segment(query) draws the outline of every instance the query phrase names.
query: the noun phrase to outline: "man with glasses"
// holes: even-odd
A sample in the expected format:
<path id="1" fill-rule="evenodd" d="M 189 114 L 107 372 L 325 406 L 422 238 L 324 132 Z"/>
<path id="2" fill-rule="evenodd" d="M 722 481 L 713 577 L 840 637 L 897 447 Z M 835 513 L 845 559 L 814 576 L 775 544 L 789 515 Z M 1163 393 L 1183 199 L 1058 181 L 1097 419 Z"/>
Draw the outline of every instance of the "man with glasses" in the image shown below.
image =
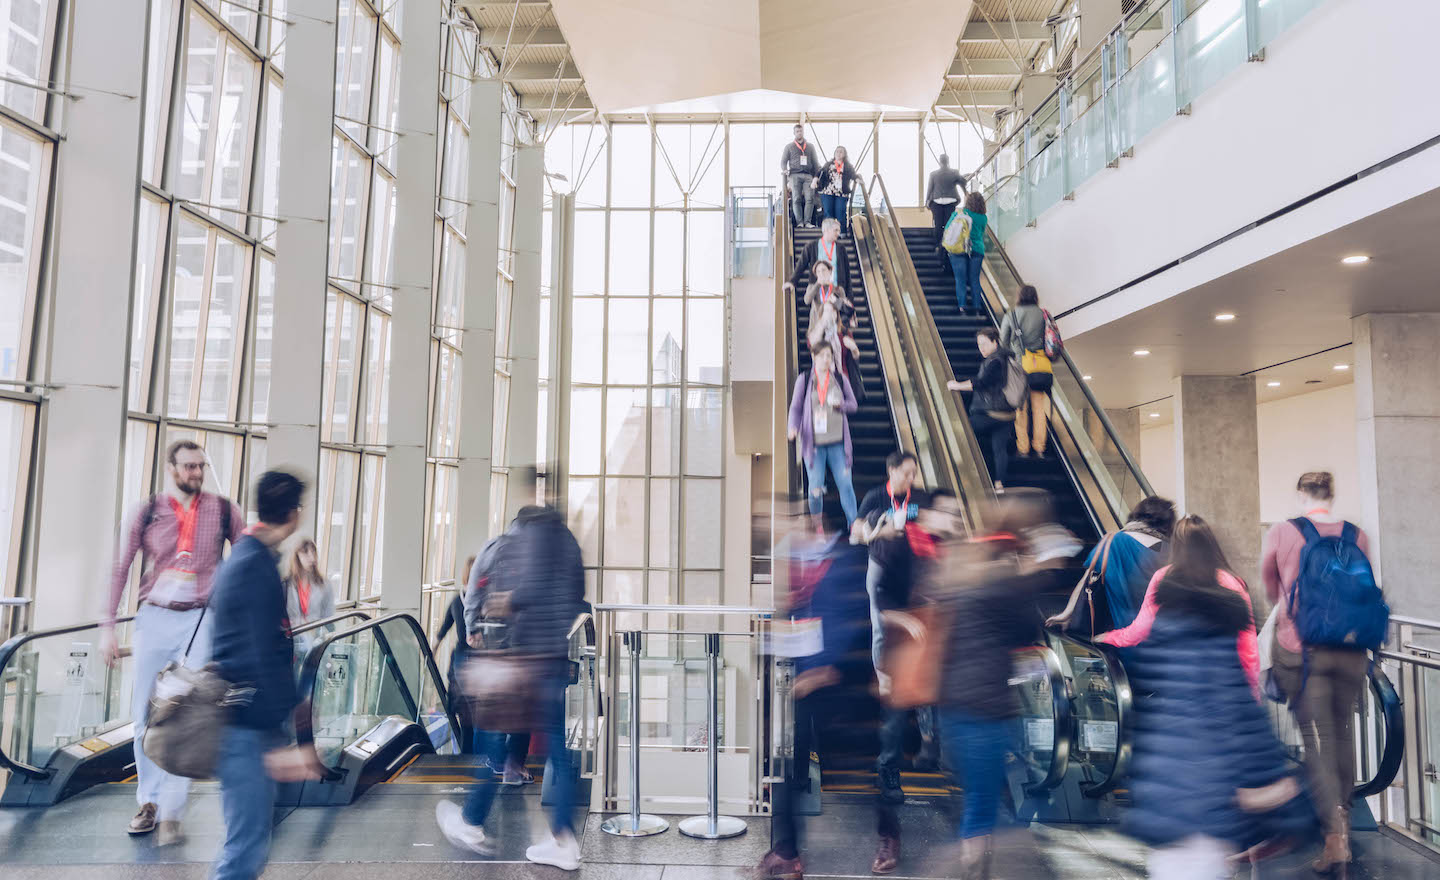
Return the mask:
<path id="1" fill-rule="evenodd" d="M 132 714 L 139 809 L 126 828 L 130 835 L 145 835 L 158 828 L 158 846 L 170 845 L 181 840 L 180 821 L 188 796 L 189 780 L 164 772 L 144 755 L 142 747 L 145 720 L 156 677 L 168 662 L 178 661 L 190 666 L 202 666 L 210 656 L 210 624 L 204 614 L 215 572 L 222 559 L 226 541 L 235 541 L 246 526 L 243 511 L 229 499 L 202 491 L 207 463 L 205 451 L 192 440 L 173 442 L 166 451 L 167 490 L 146 500 L 132 516 L 122 537 L 113 569 L 102 631 L 101 654 L 111 666 L 120 657 L 114 633 L 115 616 L 126 589 L 135 555 L 140 551 L 143 559 L 132 638 L 133 660 Z"/>

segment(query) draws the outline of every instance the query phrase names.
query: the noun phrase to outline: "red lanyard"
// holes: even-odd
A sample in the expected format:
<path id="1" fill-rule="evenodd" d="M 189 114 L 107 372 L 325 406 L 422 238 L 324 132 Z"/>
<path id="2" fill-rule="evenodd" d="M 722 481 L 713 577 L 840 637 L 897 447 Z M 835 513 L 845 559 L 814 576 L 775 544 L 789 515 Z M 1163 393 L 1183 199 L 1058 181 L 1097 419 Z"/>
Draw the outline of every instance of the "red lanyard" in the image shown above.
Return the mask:
<path id="1" fill-rule="evenodd" d="M 911 491 L 908 487 L 904 502 L 900 505 L 895 505 L 893 491 L 891 491 L 891 483 L 887 480 L 886 488 L 892 503 L 892 509 L 896 511 L 905 510 L 908 517 L 908 508 L 911 495 Z"/>
<path id="2" fill-rule="evenodd" d="M 821 299 L 822 305 L 827 304 L 833 294 L 834 284 L 827 284 L 821 286 Z"/>
<path id="3" fill-rule="evenodd" d="M 824 240 L 821 238 L 820 245 L 823 255 L 826 260 L 831 263 L 832 271 L 836 268 L 834 259 L 837 242 L 832 242 L 827 246 Z"/>
<path id="4" fill-rule="evenodd" d="M 838 175 L 843 175 L 843 167 L 842 163 L 837 159 L 834 163 L 834 172 Z"/>
<path id="5" fill-rule="evenodd" d="M 830 382 L 830 371 L 825 371 L 817 381 L 817 390 L 822 405 L 828 405 L 828 393 Z"/>
<path id="6" fill-rule="evenodd" d="M 176 550 L 177 554 L 191 555 L 193 551 L 195 534 L 198 520 L 198 510 L 201 496 L 197 494 L 188 510 L 178 501 L 173 496 L 168 499 L 177 521 L 177 537 Z"/>
<path id="7" fill-rule="evenodd" d="M 302 615 L 308 615 L 308 611 L 311 589 L 308 580 L 302 577 L 297 582 L 297 595 Z"/>
<path id="8" fill-rule="evenodd" d="M 1322 514 L 1328 516 L 1331 514 L 1330 510 L 1326 508 L 1316 508 L 1306 512 L 1305 516 L 1308 518 L 1318 514 Z"/>
<path id="9" fill-rule="evenodd" d="M 803 140 L 797 140 L 794 142 L 797 147 L 802 153 L 806 150 L 806 142 Z"/>

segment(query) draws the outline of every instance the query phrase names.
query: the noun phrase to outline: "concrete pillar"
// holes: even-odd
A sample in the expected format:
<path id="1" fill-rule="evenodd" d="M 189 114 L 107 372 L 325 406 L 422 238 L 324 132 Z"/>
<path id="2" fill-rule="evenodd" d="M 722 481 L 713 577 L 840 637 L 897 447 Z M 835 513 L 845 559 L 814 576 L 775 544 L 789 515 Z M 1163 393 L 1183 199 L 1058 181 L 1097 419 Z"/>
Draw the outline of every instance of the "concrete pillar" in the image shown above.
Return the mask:
<path id="1" fill-rule="evenodd" d="M 466 276 L 464 292 L 460 416 L 456 553 L 457 577 L 463 579 L 469 574 L 461 569 L 467 556 L 479 551 L 489 536 L 495 345 L 502 111 L 502 83 L 495 80 L 474 82 L 470 90 L 469 175 Z"/>
<path id="2" fill-rule="evenodd" d="M 1337 486 L 1337 492 L 1360 491 L 1364 515 L 1361 523 L 1371 539 L 1371 559 L 1395 613 L 1432 619 L 1440 616 L 1440 593 L 1433 588 L 1433 574 L 1440 565 L 1440 543 L 1434 536 L 1434 500 L 1440 487 L 1440 387 L 1424 378 L 1433 372 L 1435 333 L 1440 332 L 1440 313 L 1404 314 L 1366 314 L 1353 319 L 1357 449 L 1361 486 Z"/>
<path id="3" fill-rule="evenodd" d="M 518 148 L 516 159 L 516 199 L 513 236 L 514 264 L 514 290 L 511 315 L 511 389 L 507 422 L 507 466 L 511 468 L 506 503 L 506 522 L 521 508 L 533 502 L 533 486 L 528 485 L 528 468 L 536 467 L 538 400 L 539 311 L 544 173 L 544 151 L 542 145 L 526 145 Z"/>
<path id="4" fill-rule="evenodd" d="M 1083 58 L 1088 52 L 1101 42 L 1120 21 L 1122 16 L 1122 0 L 1079 0 L 1079 29 L 1076 53 L 1076 59 Z"/>
<path id="5" fill-rule="evenodd" d="M 46 449 L 39 477 L 34 604 L 30 624 L 37 629 L 98 617 L 106 592 L 120 496 L 127 401 L 128 350 L 141 151 L 143 101 L 91 95 L 65 106 L 65 136 L 56 149 L 54 285 L 48 317 L 54 332 L 35 341 L 42 346 L 37 374 L 53 386 L 42 409 Z M 143 95 L 148 4 L 142 0 L 90 4 L 72 22 L 68 81 Z"/>
<path id="6" fill-rule="evenodd" d="M 1252 377 L 1182 376 L 1174 380 L 1177 505 L 1184 514 L 1198 514 L 1211 524 L 1223 549 L 1237 573 L 1255 587 L 1259 582 L 1260 524 L 1258 434 L 1255 384 Z"/>
<path id="7" fill-rule="evenodd" d="M 336 28 L 334 0 L 291 0 L 286 31 L 286 72 L 279 165 L 279 214 L 287 219 L 277 227 L 272 361 L 272 380 L 269 391 L 267 465 L 296 469 L 311 481 L 312 491 L 301 530 L 313 535 L 319 508 L 312 489 L 319 472 L 320 425 L 323 406 L 323 371 L 329 230 L 331 144 L 333 133 Z"/>
<path id="8" fill-rule="evenodd" d="M 446 6 L 439 0 L 410 0 L 404 4 L 400 67 L 398 128 L 402 133 L 397 150 L 395 273 L 396 283 L 391 330 L 391 371 L 389 397 L 382 605 L 389 610 L 419 610 L 424 576 L 424 551 L 427 518 L 425 484 L 428 431 L 429 372 L 434 260 L 436 244 L 437 138 L 441 35 Z"/>

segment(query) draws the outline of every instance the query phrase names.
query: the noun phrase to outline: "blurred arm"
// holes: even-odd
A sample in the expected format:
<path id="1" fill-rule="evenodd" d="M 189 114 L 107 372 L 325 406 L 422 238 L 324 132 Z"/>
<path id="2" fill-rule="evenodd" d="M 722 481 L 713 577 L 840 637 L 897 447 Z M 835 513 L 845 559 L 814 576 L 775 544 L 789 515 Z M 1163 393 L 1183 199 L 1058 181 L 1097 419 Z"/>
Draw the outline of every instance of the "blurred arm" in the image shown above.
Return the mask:
<path id="1" fill-rule="evenodd" d="M 1106 633 L 1096 637 L 1095 641 L 1109 644 L 1118 647 L 1132 647 L 1141 643 L 1147 638 L 1154 623 L 1158 609 L 1155 594 L 1156 588 L 1163 576 L 1168 570 L 1168 566 L 1158 570 L 1152 577 L 1147 587 L 1140 610 L 1135 619 L 1129 626 Z"/>

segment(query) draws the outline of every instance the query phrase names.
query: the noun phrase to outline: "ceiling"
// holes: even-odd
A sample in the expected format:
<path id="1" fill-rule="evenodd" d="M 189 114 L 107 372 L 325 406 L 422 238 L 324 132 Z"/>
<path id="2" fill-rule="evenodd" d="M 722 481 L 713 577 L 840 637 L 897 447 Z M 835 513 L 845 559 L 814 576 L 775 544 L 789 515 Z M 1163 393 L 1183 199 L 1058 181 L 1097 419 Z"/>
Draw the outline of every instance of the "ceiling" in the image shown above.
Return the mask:
<path id="1" fill-rule="evenodd" d="M 1372 312 L 1434 311 L 1440 300 L 1440 248 L 1435 247 L 1435 230 L 1440 227 L 1440 189 L 1436 189 L 1297 245 L 1071 339 L 1066 343 L 1077 365 L 1092 378 L 1091 387 L 1106 407 L 1132 407 L 1172 395 L 1174 377 L 1183 374 L 1238 375 L 1255 372 L 1259 400 L 1274 399 L 1351 381 L 1350 372 L 1334 371 L 1334 365 L 1353 363 L 1351 317 Z M 1339 261 L 1351 253 L 1371 256 L 1370 262 L 1352 267 Z M 1216 322 L 1215 314 L 1235 314 L 1234 321 Z M 1147 357 L 1134 356 L 1137 348 L 1150 351 Z"/>
<path id="2" fill-rule="evenodd" d="M 959 39 L 937 95 L 932 100 L 937 110 L 964 117 L 984 117 L 1013 104 L 1013 94 L 1020 85 L 1023 71 L 1029 69 L 1032 61 L 1054 38 L 1054 30 L 1046 20 L 1068 4 L 1070 0 L 974 0 L 969 20 Z"/>

